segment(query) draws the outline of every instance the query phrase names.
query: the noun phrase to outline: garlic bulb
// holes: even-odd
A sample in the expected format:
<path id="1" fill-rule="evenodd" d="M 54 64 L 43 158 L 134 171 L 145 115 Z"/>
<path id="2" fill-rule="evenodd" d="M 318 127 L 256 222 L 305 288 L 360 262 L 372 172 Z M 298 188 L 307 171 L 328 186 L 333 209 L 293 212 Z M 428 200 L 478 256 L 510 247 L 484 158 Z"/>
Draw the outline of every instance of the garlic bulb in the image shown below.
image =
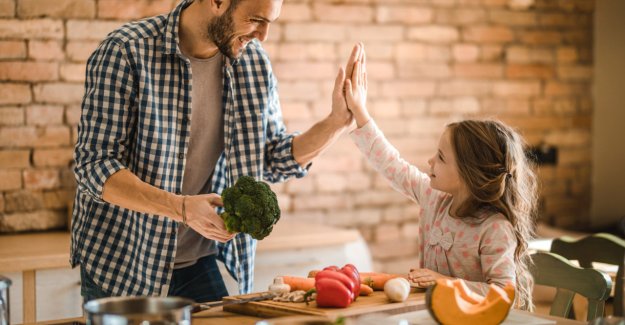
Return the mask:
<path id="1" fill-rule="evenodd" d="M 391 301 L 396 302 L 401 302 L 405 301 L 408 297 L 411 288 L 409 283 L 406 279 L 401 277 L 397 277 L 389 280 L 385 283 L 384 287 L 384 291 L 386 295 Z"/>

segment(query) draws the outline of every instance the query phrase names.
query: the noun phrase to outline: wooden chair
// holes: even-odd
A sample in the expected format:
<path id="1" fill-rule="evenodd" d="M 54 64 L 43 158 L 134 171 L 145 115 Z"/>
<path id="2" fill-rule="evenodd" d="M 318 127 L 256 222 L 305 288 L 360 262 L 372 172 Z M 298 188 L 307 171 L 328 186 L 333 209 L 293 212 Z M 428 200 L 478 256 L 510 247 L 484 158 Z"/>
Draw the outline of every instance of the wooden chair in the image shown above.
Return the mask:
<path id="1" fill-rule="evenodd" d="M 611 234 L 603 233 L 598 233 L 579 239 L 575 239 L 568 237 L 562 237 L 554 240 L 551 247 L 550 251 L 571 260 L 577 260 L 580 266 L 586 268 L 593 268 L 592 262 L 596 262 L 614 265 L 618 265 L 614 288 L 615 288 L 614 299 L 614 310 L 613 314 L 616 316 L 623 316 L 625 307 L 623 297 L 625 288 L 624 287 L 625 240 Z"/>
<path id="2" fill-rule="evenodd" d="M 567 317 L 572 307 L 573 298 L 575 294 L 579 294 L 587 298 L 588 302 L 588 309 L 587 320 L 592 320 L 603 315 L 605 303 L 610 294 L 612 286 L 612 282 L 610 278 L 607 274 L 593 269 L 585 268 L 581 268 L 574 265 L 565 258 L 556 254 L 545 252 L 540 252 L 530 255 L 534 264 L 529 268 L 534 278 L 535 284 L 557 288 L 557 292 L 550 310 L 550 315 L 561 317 Z"/>

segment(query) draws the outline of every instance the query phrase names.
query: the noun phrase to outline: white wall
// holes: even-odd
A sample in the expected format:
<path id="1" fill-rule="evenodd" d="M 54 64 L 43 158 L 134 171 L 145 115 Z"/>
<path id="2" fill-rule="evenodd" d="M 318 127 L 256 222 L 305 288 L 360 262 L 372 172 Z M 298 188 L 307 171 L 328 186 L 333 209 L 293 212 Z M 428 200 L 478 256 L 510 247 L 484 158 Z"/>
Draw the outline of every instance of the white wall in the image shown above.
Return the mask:
<path id="1" fill-rule="evenodd" d="M 594 38 L 595 36 L 594 57 L 594 107 L 595 111 L 593 117 L 593 174 L 592 178 L 593 184 L 591 210 L 591 225 L 596 226 L 605 225 L 616 221 L 625 216 L 625 1 L 619 0 L 597 0 L 596 5 Z"/>

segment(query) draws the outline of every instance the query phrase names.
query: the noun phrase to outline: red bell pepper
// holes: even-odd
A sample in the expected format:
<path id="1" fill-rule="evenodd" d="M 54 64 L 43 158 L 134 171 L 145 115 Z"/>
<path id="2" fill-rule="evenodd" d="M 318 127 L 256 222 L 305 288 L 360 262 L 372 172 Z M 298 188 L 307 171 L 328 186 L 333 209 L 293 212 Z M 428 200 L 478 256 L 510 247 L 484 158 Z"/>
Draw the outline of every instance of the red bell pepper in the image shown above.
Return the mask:
<path id="1" fill-rule="evenodd" d="M 360 276 L 358 271 L 354 265 L 350 264 L 346 264 L 341 270 L 341 272 L 345 274 L 351 279 L 354 284 L 354 291 L 353 289 L 354 297 L 354 301 L 360 294 L 361 284 L 360 280 Z"/>
<path id="2" fill-rule="evenodd" d="M 314 280 L 317 293 L 316 301 L 318 307 L 335 307 L 344 308 L 349 306 L 352 301 L 352 291 L 347 288 L 341 281 L 333 278 L 322 277 Z"/>

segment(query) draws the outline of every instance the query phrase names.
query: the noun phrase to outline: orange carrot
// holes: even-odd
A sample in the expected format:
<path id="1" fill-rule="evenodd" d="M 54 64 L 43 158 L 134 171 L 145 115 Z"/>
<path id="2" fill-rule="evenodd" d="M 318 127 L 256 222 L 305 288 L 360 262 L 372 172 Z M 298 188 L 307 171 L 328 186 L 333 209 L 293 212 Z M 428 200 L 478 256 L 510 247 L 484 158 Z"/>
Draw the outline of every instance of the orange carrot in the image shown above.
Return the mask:
<path id="1" fill-rule="evenodd" d="M 291 291 L 302 290 L 307 291 L 311 289 L 315 288 L 315 279 L 313 278 L 307 278 L 292 276 L 281 276 L 283 279 L 284 283 L 289 285 L 291 287 Z"/>
<path id="2" fill-rule="evenodd" d="M 389 280 L 393 278 L 399 277 L 403 277 L 403 275 L 397 274 L 380 273 L 372 272 L 364 272 L 360 273 L 361 283 L 369 286 L 375 290 L 384 290 L 384 284 Z"/>
<path id="3" fill-rule="evenodd" d="M 360 296 L 368 296 L 372 294 L 374 290 L 369 286 L 365 284 L 361 284 L 360 289 Z"/>

